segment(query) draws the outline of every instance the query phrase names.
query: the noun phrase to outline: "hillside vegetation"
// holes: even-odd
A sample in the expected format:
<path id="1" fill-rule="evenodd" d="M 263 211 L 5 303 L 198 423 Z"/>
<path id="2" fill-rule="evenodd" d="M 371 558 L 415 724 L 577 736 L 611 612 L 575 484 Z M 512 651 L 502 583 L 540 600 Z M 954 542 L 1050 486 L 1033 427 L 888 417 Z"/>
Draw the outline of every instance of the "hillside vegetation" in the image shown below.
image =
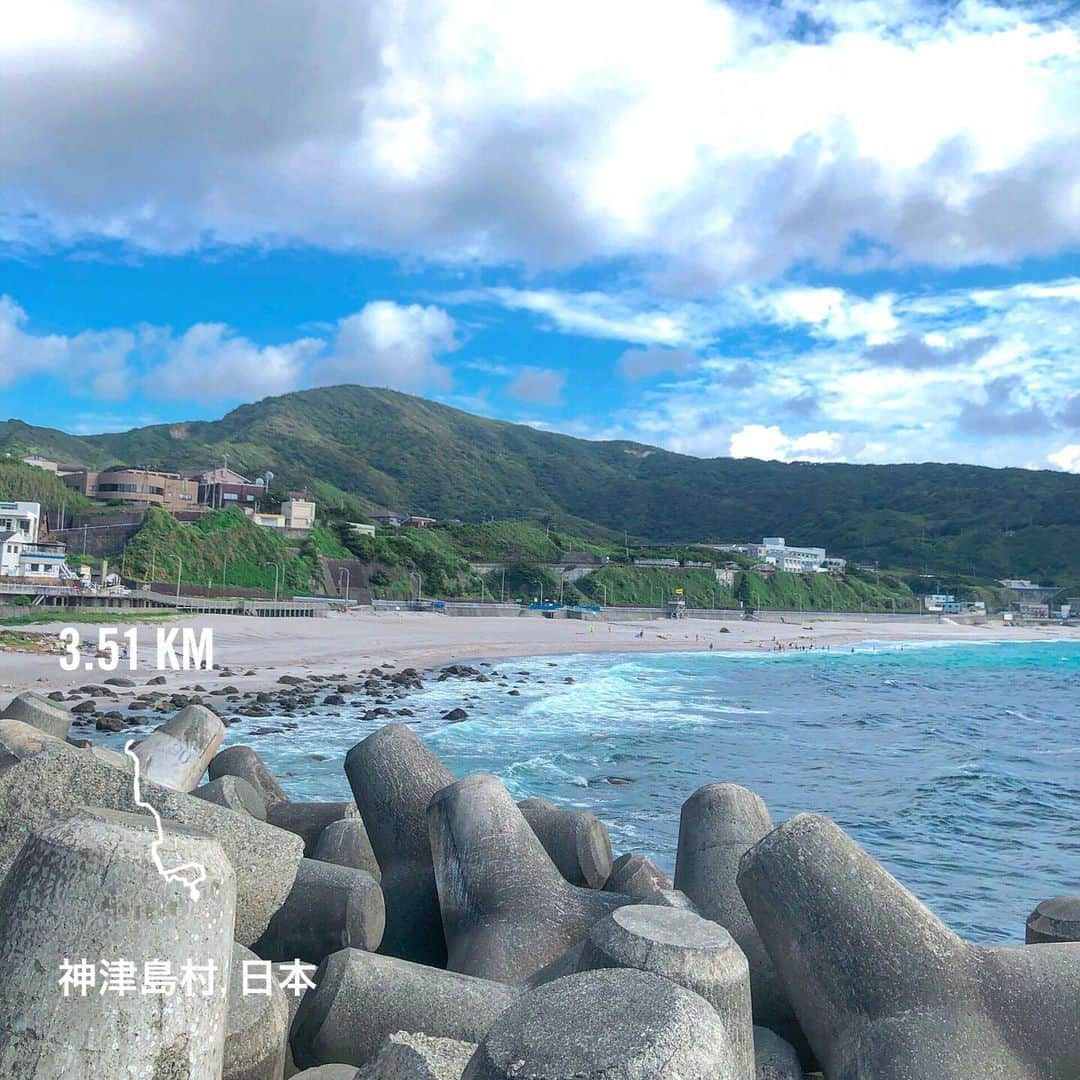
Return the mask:
<path id="1" fill-rule="evenodd" d="M 197 522 L 181 523 L 164 511 L 151 507 L 140 530 L 127 542 L 124 563 L 128 578 L 162 582 L 176 581 L 178 573 L 182 582 L 218 589 L 230 586 L 271 591 L 274 587 L 276 566 L 285 583 L 280 592 L 309 593 L 319 578 L 313 549 L 297 554 L 280 534 L 254 524 L 237 509 L 211 512 Z"/>
<path id="2" fill-rule="evenodd" d="M 53 522 L 58 521 L 59 509 L 63 507 L 66 518 L 95 509 L 94 504 L 79 493 L 67 487 L 57 476 L 43 469 L 14 461 L 0 461 L 0 501 L 26 501 L 39 503 L 51 512 Z"/>
<path id="3" fill-rule="evenodd" d="M 1054 580 L 1063 585 L 1080 582 L 1080 477 L 1055 472 L 945 464 L 869 465 L 784 463 L 720 458 L 704 460 L 623 441 L 594 442 L 474 416 L 433 402 L 387 390 L 347 386 L 309 390 L 244 405 L 219 420 L 157 426 L 82 438 L 13 421 L 0 424 L 0 449 L 32 450 L 87 464 L 147 462 L 170 468 L 203 466 L 227 454 L 231 465 L 253 476 L 271 468 L 285 485 L 308 485 L 326 507 L 348 517 L 377 507 L 479 523 L 490 518 L 527 520 L 598 543 L 621 541 L 624 529 L 635 539 L 671 543 L 736 541 L 783 534 L 791 543 L 823 546 L 854 561 L 870 561 L 914 571 L 962 573 L 983 578 L 1018 576 Z"/>

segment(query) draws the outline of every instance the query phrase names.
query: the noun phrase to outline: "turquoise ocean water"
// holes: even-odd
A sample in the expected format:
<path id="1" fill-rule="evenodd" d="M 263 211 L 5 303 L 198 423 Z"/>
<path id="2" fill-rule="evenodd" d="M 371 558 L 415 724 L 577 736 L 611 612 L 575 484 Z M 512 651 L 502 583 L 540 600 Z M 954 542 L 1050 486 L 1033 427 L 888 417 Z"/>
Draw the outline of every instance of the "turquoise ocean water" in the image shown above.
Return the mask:
<path id="1" fill-rule="evenodd" d="M 521 695 L 498 682 L 433 681 L 405 701 L 417 731 L 456 775 L 485 770 L 499 775 L 516 797 L 544 796 L 566 806 L 590 808 L 608 824 L 616 852 L 639 850 L 673 871 L 681 803 L 702 783 L 723 779 L 746 785 L 763 796 L 777 821 L 806 809 L 830 815 L 960 934 L 980 942 L 1022 940 L 1025 917 L 1040 899 L 1080 889 L 1080 642 L 917 646 L 864 643 L 853 650 L 807 653 L 674 653 L 519 659 L 493 664 Z M 275 727 L 267 718 L 244 719 L 229 729 L 227 741 L 255 745 L 296 798 L 349 798 L 342 762 L 349 747 L 384 721 L 362 722 L 352 706 L 316 709 L 292 720 L 297 728 L 253 737 L 250 731 Z M 470 713 L 469 721 L 448 725 L 439 715 L 458 704 Z"/>

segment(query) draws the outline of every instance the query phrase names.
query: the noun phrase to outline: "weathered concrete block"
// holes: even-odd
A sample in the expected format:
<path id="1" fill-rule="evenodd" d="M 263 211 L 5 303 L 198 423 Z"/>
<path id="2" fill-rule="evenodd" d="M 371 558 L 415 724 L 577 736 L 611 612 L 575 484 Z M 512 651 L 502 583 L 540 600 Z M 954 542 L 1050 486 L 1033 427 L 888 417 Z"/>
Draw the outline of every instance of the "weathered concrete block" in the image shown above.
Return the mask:
<path id="1" fill-rule="evenodd" d="M 438 966 L 446 963 L 446 951 L 425 812 L 432 796 L 455 779 L 409 728 L 395 723 L 379 729 L 349 750 L 344 768 L 382 873 L 381 883 L 386 901 L 387 923 L 381 950 L 386 954 Z"/>
<path id="2" fill-rule="evenodd" d="M 621 856 L 612 863 L 611 871 L 603 887 L 606 891 L 610 891 L 637 898 L 645 898 L 658 891 L 672 889 L 672 882 L 650 859 L 639 854 L 628 853 Z"/>
<path id="3" fill-rule="evenodd" d="M 504 982 L 523 983 L 583 938 L 595 920 L 631 900 L 620 895 L 571 886 L 559 872 L 499 779 L 487 774 L 477 774 L 443 788 L 432 799 L 427 812 L 450 969 Z"/>
<path id="4" fill-rule="evenodd" d="M 305 857 L 311 858 L 314 854 L 318 840 L 325 828 L 335 821 L 357 816 L 357 807 L 351 802 L 290 802 L 271 803 L 267 809 L 267 821 L 271 824 L 300 836 L 304 843 Z"/>
<path id="5" fill-rule="evenodd" d="M 284 1071 L 284 1080 L 287 1080 L 299 1072 L 294 1060 L 291 1047 L 291 1035 L 296 1016 L 303 998 L 313 987 L 298 983 L 295 988 L 291 986 L 283 991 L 288 1010 L 287 1032 Z M 286 979 L 294 977 L 289 963 L 276 963 L 272 965 L 275 979 L 280 986 Z M 315 972 L 309 969 L 305 972 L 307 981 L 315 982 Z"/>
<path id="6" fill-rule="evenodd" d="M 219 717 L 202 705 L 188 705 L 168 721 L 160 726 L 135 745 L 134 750 L 142 765 L 142 774 L 147 780 L 162 786 L 185 792 L 193 791 L 198 785 L 225 734 L 225 728 Z"/>
<path id="7" fill-rule="evenodd" d="M 749 962 L 754 1021 L 780 1034 L 808 1057 L 808 1048 L 778 975 L 736 883 L 740 858 L 773 828 L 765 802 L 751 790 L 729 783 L 712 783 L 699 788 L 682 807 L 674 885 L 686 894 L 704 917 L 722 924 L 737 942 Z"/>
<path id="8" fill-rule="evenodd" d="M 359 1071 L 356 1080 L 460 1080 L 464 1070 L 477 1048 L 475 1043 L 443 1038 L 437 1038 L 418 1033 L 396 1032 L 384 1041 L 375 1058 Z"/>
<path id="9" fill-rule="evenodd" d="M 269 993 L 244 993 L 244 963 L 258 960 L 255 954 L 239 944 L 234 944 L 228 995 L 228 1009 L 223 1068 L 220 1080 L 282 1080 L 285 1064 L 289 1008 L 284 994 L 273 978 L 268 982 Z"/>
<path id="10" fill-rule="evenodd" d="M 80 751 L 57 740 L 31 756 L 0 767 L 0 875 L 8 870 L 29 834 L 65 813 L 83 806 L 96 806 L 146 815 L 134 802 L 132 773 L 105 765 L 88 751 Z M 258 939 L 290 890 L 302 853 L 302 844 L 296 836 L 207 802 L 151 783 L 142 784 L 143 798 L 151 803 L 164 818 L 207 831 L 219 841 L 236 874 L 236 941 L 248 945 Z"/>
<path id="11" fill-rule="evenodd" d="M 66 708 L 38 694 L 29 691 L 14 696 L 0 714 L 0 720 L 9 719 L 22 722 L 59 739 L 67 739 L 71 723 L 71 714 Z"/>
<path id="12" fill-rule="evenodd" d="M 222 1067 L 235 900 L 235 877 L 220 845 L 213 838 L 175 823 L 164 822 L 164 839 L 157 850 L 166 869 L 197 863 L 206 871 L 193 900 L 182 880 L 165 881 L 153 862 L 151 844 L 158 839 L 153 817 L 82 808 L 75 814 L 46 822 L 27 837 L 0 890 L 0 1075 L 17 1080 L 54 1080 L 58 1077 L 91 1077 L 115 1080 L 132 1077 L 218 1077 Z M 182 976 L 184 963 L 215 966 L 209 993 L 142 994 L 147 961 L 165 961 L 173 978 Z M 64 961 L 77 965 L 84 959 L 94 968 L 94 984 L 84 996 L 69 983 L 69 997 L 63 997 Z M 120 961 L 133 965 L 129 972 L 102 970 L 101 963 Z"/>
<path id="13" fill-rule="evenodd" d="M 518 993 L 508 986 L 359 950 L 345 949 L 326 958 L 316 977 L 319 986 L 304 997 L 291 1033 L 294 1057 L 300 1066 L 343 1061 L 360 1067 L 374 1058 L 384 1040 L 398 1030 L 477 1043 L 498 1015 L 514 1001 Z"/>
<path id="14" fill-rule="evenodd" d="M 227 775 L 196 788 L 191 794 L 196 797 L 215 804 L 226 807 L 237 812 L 246 813 L 257 820 L 266 821 L 266 806 L 260 794 L 246 781 L 239 777 Z"/>
<path id="15" fill-rule="evenodd" d="M 719 1016 L 703 998 L 664 978 L 640 971 L 608 969 L 574 974 L 530 991 L 495 1020 L 463 1074 L 463 1080 L 564 1080 L 581 1076 L 594 1080 L 746 1080 L 728 1045 L 727 1034 Z"/>
<path id="16" fill-rule="evenodd" d="M 274 915 L 265 933 L 253 948 L 263 959 L 284 962 L 298 958 L 317 965 L 328 955 L 344 948 L 376 950 L 381 942 L 385 924 L 385 911 L 382 892 L 377 882 L 365 871 L 304 858 L 300 863 L 293 886 L 281 907 Z"/>
<path id="17" fill-rule="evenodd" d="M 684 892 L 678 889 L 660 889 L 641 898 L 638 902 L 644 905 L 653 905 L 690 911 L 701 914 L 697 907 Z"/>
<path id="18" fill-rule="evenodd" d="M 700 995 L 713 1006 L 723 1023 L 733 1060 L 744 1078 L 754 1077 L 754 1045 L 748 963 L 727 929 L 692 912 L 652 905 L 632 905 L 620 908 L 595 923 L 586 938 L 578 964 L 579 971 L 607 968 L 630 968 L 662 976 Z"/>
<path id="19" fill-rule="evenodd" d="M 791 998 L 803 1028 L 829 1080 L 967 1080 L 983 1076 L 1003 1080 L 1066 1080 L 1080 1076 L 1080 943 L 1004 948 L 976 947 L 962 941 L 829 819 L 803 813 L 775 829 L 744 856 L 737 881 Z"/>
<path id="20" fill-rule="evenodd" d="M 793 1046 L 768 1029 L 756 1025 L 753 1029 L 753 1039 L 756 1073 L 756 1080 L 804 1080 L 805 1075 L 798 1055 Z"/>
<path id="21" fill-rule="evenodd" d="M 587 812 L 565 810 L 552 806 L 546 800 L 535 799 L 519 802 L 518 807 L 563 877 L 572 884 L 595 889 L 603 888 L 612 869 L 612 850 L 607 827 L 594 815 Z"/>
<path id="22" fill-rule="evenodd" d="M 381 881 L 381 872 L 362 818 L 358 815 L 333 821 L 323 829 L 316 844 L 313 857 L 322 861 L 366 871 L 377 881 Z"/>
<path id="23" fill-rule="evenodd" d="M 1025 939 L 1027 944 L 1074 942 L 1080 941 L 1080 895 L 1058 897 L 1043 901 L 1039 904 L 1027 919 Z"/>
<path id="24" fill-rule="evenodd" d="M 209 763 L 208 770 L 211 781 L 226 775 L 232 775 L 244 779 L 260 793 L 267 807 L 280 802 L 288 801 L 288 797 L 269 769 L 255 750 L 247 745 L 233 745 L 218 752 Z"/>

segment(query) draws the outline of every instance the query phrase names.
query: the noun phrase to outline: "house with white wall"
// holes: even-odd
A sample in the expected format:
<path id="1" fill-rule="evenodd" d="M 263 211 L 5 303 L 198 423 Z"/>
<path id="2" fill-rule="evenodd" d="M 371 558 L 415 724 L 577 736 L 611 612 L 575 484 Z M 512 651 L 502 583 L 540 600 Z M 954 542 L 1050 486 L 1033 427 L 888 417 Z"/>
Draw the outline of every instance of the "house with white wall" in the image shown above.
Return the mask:
<path id="1" fill-rule="evenodd" d="M 0 577 L 27 579 L 59 580 L 66 572 L 66 544 L 42 541 L 39 536 L 42 507 L 37 502 L 0 502 Z"/>

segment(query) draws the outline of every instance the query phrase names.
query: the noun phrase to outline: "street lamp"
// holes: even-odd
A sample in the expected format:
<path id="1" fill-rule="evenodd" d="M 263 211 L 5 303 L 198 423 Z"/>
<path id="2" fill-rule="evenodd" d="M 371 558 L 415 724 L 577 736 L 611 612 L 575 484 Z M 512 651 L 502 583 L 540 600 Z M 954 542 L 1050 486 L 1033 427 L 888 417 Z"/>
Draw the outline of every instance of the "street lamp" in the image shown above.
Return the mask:
<path id="1" fill-rule="evenodd" d="M 606 607 L 607 605 L 607 586 L 603 583 L 598 583 L 600 588 L 603 590 L 603 606 Z"/>
<path id="2" fill-rule="evenodd" d="M 176 608 L 179 609 L 180 605 L 181 580 L 182 570 L 182 559 L 178 554 L 177 557 L 178 568 L 177 575 L 176 600 Z"/>
<path id="3" fill-rule="evenodd" d="M 346 584 L 345 589 L 345 601 L 347 607 L 349 600 L 349 592 L 351 577 L 349 569 L 346 567 L 342 567 L 339 572 L 338 583 L 339 593 L 341 590 L 341 579 L 344 574 Z"/>

